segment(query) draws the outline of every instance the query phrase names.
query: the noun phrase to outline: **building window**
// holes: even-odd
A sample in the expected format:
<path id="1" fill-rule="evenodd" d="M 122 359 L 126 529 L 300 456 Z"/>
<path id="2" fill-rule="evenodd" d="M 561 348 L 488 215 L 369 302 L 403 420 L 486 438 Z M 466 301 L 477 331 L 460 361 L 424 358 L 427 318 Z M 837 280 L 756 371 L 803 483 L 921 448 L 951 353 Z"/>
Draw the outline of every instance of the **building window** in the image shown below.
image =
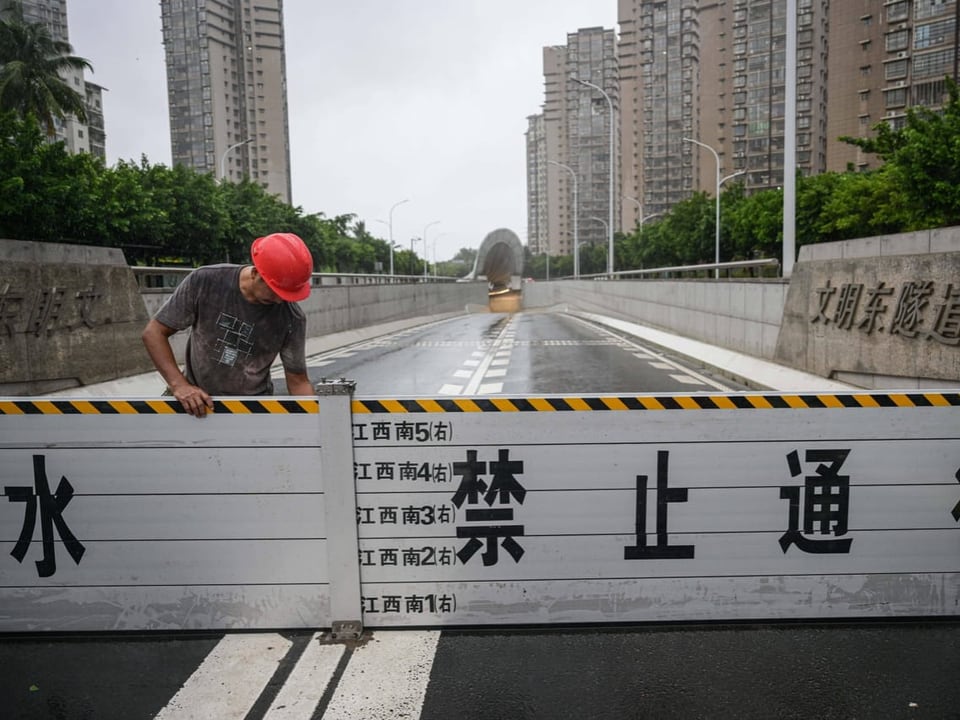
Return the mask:
<path id="1" fill-rule="evenodd" d="M 909 41 L 909 31 L 905 29 L 888 33 L 885 37 L 885 48 L 887 52 L 892 52 L 906 49 Z"/>
<path id="2" fill-rule="evenodd" d="M 942 76 L 952 72 L 952 50 L 943 50 L 935 52 L 916 56 L 913 62 L 913 79 Z"/>
<path id="3" fill-rule="evenodd" d="M 922 49 L 934 47 L 953 41 L 955 24 L 954 18 L 939 21 L 925 25 L 920 25 L 915 27 L 914 36 L 914 49 Z"/>
<path id="4" fill-rule="evenodd" d="M 905 88 L 898 88 L 900 89 L 895 89 L 884 91 L 885 107 L 889 109 L 890 108 L 902 107 L 906 105 L 907 92 Z"/>
<path id="5" fill-rule="evenodd" d="M 886 9 L 888 24 L 904 21 L 909 17 L 909 6 L 907 0 L 902 0 L 888 5 Z"/>
<path id="6" fill-rule="evenodd" d="M 886 80 L 900 79 L 906 77 L 908 59 L 900 59 L 898 60 L 886 63 L 884 67 L 885 72 L 884 76 Z"/>
<path id="7" fill-rule="evenodd" d="M 914 19 L 919 20 L 943 14 L 946 12 L 948 7 L 954 5 L 956 0 L 916 0 L 914 7 Z"/>

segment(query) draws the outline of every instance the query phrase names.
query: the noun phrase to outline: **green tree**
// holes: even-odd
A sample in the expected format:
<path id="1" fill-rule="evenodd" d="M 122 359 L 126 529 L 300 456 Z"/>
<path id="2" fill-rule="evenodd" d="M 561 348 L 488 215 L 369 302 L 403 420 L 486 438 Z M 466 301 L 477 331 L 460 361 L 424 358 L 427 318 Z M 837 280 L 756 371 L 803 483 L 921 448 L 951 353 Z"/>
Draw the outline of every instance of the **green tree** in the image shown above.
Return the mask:
<path id="1" fill-rule="evenodd" d="M 909 109 L 903 127 L 894 130 L 887 122 L 876 126 L 877 135 L 873 138 L 840 138 L 846 142 L 876 154 L 886 162 L 881 170 L 890 176 L 883 179 L 899 190 L 906 218 L 905 231 L 960 224 L 960 92 L 957 85 L 948 76 L 945 80 L 947 99 L 939 111 L 920 106 Z"/>
<path id="2" fill-rule="evenodd" d="M 48 137 L 55 134 L 55 118 L 63 119 L 70 113 L 82 121 L 86 120 L 84 99 L 61 76 L 68 71 L 92 70 L 92 66 L 86 59 L 72 55 L 72 46 L 67 42 L 54 40 L 46 26 L 40 23 L 24 22 L 22 6 L 18 1 L 8 7 L 6 18 L 0 19 L 0 110 L 12 110 L 23 118 L 32 114 L 45 126 Z"/>

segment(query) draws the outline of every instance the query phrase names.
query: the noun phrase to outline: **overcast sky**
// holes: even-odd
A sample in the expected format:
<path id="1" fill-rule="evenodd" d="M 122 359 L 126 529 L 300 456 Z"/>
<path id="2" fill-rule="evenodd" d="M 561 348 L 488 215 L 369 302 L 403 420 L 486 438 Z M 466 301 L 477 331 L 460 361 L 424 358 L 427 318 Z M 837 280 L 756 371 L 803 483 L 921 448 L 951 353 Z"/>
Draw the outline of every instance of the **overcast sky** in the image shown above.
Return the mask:
<path id="1" fill-rule="evenodd" d="M 566 44 L 566 34 L 587 27 L 616 28 L 616 0 L 284 0 L 293 204 L 328 217 L 350 213 L 365 221 L 372 234 L 387 239 L 390 206 L 407 198 L 393 213 L 393 239 L 408 248 L 410 237 L 421 237 L 428 222 L 428 257 L 447 260 L 462 247 L 476 248 L 487 233 L 502 226 L 511 229 L 526 243 L 525 133 L 528 115 L 539 113 L 543 102 L 542 47 Z M 108 164 L 145 155 L 152 164 L 171 164 L 165 73 L 159 3 L 155 0 L 69 0 L 68 9 L 70 40 L 76 54 L 89 59 L 95 72 L 87 78 L 107 89 L 104 98 Z"/>

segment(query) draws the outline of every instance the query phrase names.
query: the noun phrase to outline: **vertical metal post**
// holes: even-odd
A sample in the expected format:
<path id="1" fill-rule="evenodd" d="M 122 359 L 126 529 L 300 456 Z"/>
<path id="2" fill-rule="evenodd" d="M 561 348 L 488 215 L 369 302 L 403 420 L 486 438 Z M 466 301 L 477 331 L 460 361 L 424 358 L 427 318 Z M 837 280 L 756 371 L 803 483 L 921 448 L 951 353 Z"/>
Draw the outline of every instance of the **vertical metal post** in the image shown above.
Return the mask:
<path id="1" fill-rule="evenodd" d="M 797 80 L 797 0 L 787 0 L 786 7 L 785 89 L 784 145 L 783 176 L 782 274 L 785 279 L 791 276 L 796 254 L 796 106 Z"/>
<path id="2" fill-rule="evenodd" d="M 359 547 L 353 449 L 351 404 L 356 382 L 344 379 L 322 381 L 316 385 L 319 406 L 321 475 L 325 501 L 325 519 L 331 626 L 333 640 L 360 638 L 363 628 L 359 560 Z"/>

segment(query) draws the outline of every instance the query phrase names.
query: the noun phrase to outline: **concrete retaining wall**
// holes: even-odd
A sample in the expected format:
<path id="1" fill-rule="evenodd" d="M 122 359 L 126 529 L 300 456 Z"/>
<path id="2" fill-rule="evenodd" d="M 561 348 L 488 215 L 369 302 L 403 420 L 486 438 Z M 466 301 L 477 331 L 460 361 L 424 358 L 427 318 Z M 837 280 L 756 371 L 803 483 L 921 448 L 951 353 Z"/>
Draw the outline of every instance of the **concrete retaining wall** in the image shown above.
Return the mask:
<path id="1" fill-rule="evenodd" d="M 792 367 L 871 389 L 953 387 L 960 385 L 960 228 L 945 228 L 936 230 L 803 247 L 792 278 L 774 360 Z"/>
<path id="2" fill-rule="evenodd" d="M 121 251 L 108 248 L 8 240 L 0 239 L 0 394 L 14 395 L 37 394 L 104 381 L 148 371 L 153 366 L 143 351 L 140 335 L 147 318 L 134 276 Z"/>
<path id="3" fill-rule="evenodd" d="M 526 309 L 564 304 L 576 309 L 613 316 L 765 359 L 773 359 L 788 286 L 787 281 L 775 280 L 722 281 L 697 279 L 620 281 L 613 282 L 587 280 L 524 284 L 523 302 Z"/>

